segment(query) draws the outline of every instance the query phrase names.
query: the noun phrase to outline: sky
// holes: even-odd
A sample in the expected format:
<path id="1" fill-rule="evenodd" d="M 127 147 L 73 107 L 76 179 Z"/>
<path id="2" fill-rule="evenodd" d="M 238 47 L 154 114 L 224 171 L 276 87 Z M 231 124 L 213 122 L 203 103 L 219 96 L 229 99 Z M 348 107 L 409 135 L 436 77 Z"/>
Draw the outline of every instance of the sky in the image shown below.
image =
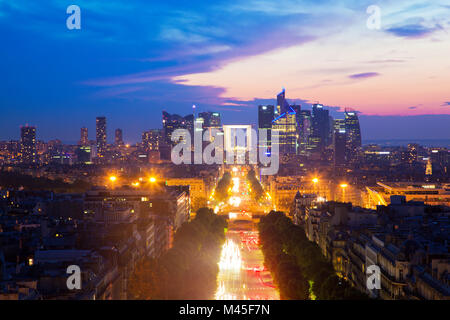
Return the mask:
<path id="1" fill-rule="evenodd" d="M 194 103 L 198 111 L 218 111 L 226 124 L 256 123 L 258 104 L 275 104 L 275 95 L 285 87 L 288 101 L 299 103 L 307 110 L 312 103 L 319 102 L 329 107 L 333 116 L 341 118 L 344 108 L 357 110 L 360 114 L 363 139 L 427 139 L 450 138 L 450 1 L 414 0 L 367 1 L 363 0 L 225 0 L 221 1 L 71 0 L 0 0 L 0 109 L 0 140 L 19 139 L 19 126 L 27 124 L 36 126 L 38 139 L 46 140 L 58 138 L 68 142 L 78 141 L 81 127 L 88 126 L 90 139 L 95 139 L 95 116 L 107 116 L 108 140 L 112 142 L 114 129 L 123 128 L 125 142 L 138 142 L 144 129 L 161 128 L 161 111 L 185 115 L 191 112 Z M 68 6 L 73 4 L 80 6 L 81 29 L 69 30 L 66 25 Z M 379 29 L 373 29 L 373 11 L 367 9 L 374 4 L 380 9 Z"/>

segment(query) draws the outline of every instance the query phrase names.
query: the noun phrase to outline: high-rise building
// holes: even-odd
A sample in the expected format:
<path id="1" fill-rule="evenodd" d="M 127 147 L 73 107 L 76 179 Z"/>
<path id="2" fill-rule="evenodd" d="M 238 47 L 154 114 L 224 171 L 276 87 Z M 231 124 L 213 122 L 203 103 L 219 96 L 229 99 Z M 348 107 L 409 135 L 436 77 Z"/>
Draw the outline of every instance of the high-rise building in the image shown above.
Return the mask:
<path id="1" fill-rule="evenodd" d="M 407 147 L 408 149 L 407 157 L 407 161 L 409 164 L 413 164 L 417 162 L 418 158 L 418 153 L 419 145 L 415 143 L 409 143 Z"/>
<path id="2" fill-rule="evenodd" d="M 345 165 L 346 161 L 346 136 L 345 119 L 334 119 L 333 134 L 333 148 L 334 154 L 333 152 L 334 166 L 337 167 L 341 167 Z"/>
<path id="3" fill-rule="evenodd" d="M 446 148 L 432 148 L 430 153 L 429 154 L 433 169 L 433 175 L 441 175 L 445 177 L 450 177 L 450 151 Z"/>
<path id="4" fill-rule="evenodd" d="M 266 152 L 270 154 L 271 150 L 271 138 L 272 122 L 274 119 L 274 105 L 260 105 L 258 108 L 258 133 L 259 137 L 258 142 L 258 148 L 265 148 Z"/>
<path id="5" fill-rule="evenodd" d="M 150 151 L 159 151 L 159 147 L 161 134 L 161 130 L 157 129 L 153 129 L 143 132 L 142 137 L 142 146 L 143 150 L 147 152 Z"/>
<path id="6" fill-rule="evenodd" d="M 104 157 L 106 152 L 107 143 L 106 124 L 106 117 L 97 117 L 96 120 L 96 141 L 97 153 L 97 157 Z"/>
<path id="7" fill-rule="evenodd" d="M 287 112 L 282 112 L 281 106 L 279 104 L 275 113 L 275 118 L 272 122 L 272 133 L 277 132 L 279 140 L 279 151 L 280 155 L 297 154 L 297 125 L 296 112 L 290 107 L 288 107 Z M 284 98 L 279 100 L 283 103 L 283 101 L 287 103 Z M 274 140 L 270 143 L 274 146 Z M 276 97 L 279 98 L 280 94 Z M 284 95 L 284 89 L 282 93 Z"/>
<path id="8" fill-rule="evenodd" d="M 123 138 L 123 134 L 122 129 L 119 129 L 119 128 L 115 130 L 115 144 L 116 146 L 120 146 L 124 145 Z"/>
<path id="9" fill-rule="evenodd" d="M 356 112 L 350 111 L 345 111 L 345 119 L 346 141 L 346 145 L 347 153 L 346 158 L 348 162 L 353 163 L 357 162 L 358 158 L 361 151 L 362 142 L 360 126 L 358 116 Z"/>
<path id="10" fill-rule="evenodd" d="M 313 152 L 322 153 L 326 147 L 330 144 L 329 137 L 330 128 L 329 111 L 324 109 L 323 105 L 319 104 L 314 104 L 312 107 L 312 131 L 310 139 L 311 151 Z"/>
<path id="11" fill-rule="evenodd" d="M 203 112 L 199 113 L 199 118 L 202 118 L 203 120 L 203 127 L 204 129 L 209 128 L 220 128 L 221 126 L 221 120 L 220 113 L 215 112 L 211 112 L 207 111 L 209 112 Z"/>
<path id="12" fill-rule="evenodd" d="M 311 118 L 311 110 L 301 110 L 295 115 L 297 116 L 298 140 L 298 153 L 301 155 L 306 156 L 308 155 L 309 139 L 311 135 L 312 130 L 311 125 L 312 127 Z"/>
<path id="13" fill-rule="evenodd" d="M 204 135 L 207 130 L 209 133 L 209 141 L 212 142 L 213 140 L 213 134 L 212 129 L 222 130 L 220 113 L 215 112 L 211 112 L 207 111 L 209 112 L 203 112 L 199 113 L 199 116 L 195 119 L 195 123 L 196 121 L 198 127 L 202 127 L 203 129 L 203 133 Z"/>
<path id="14" fill-rule="evenodd" d="M 289 104 L 286 100 L 285 95 L 285 89 L 283 88 L 281 92 L 277 95 L 277 110 L 279 110 L 280 114 L 286 113 L 289 112 Z"/>
<path id="15" fill-rule="evenodd" d="M 92 153 L 93 149 L 92 146 L 86 145 L 88 146 L 81 146 L 76 150 L 77 162 L 79 164 L 91 164 L 92 162 Z"/>
<path id="16" fill-rule="evenodd" d="M 164 143 L 170 146 L 175 143 L 171 141 L 172 134 L 175 130 L 180 129 L 187 129 L 193 138 L 194 124 L 194 115 L 190 114 L 184 117 L 177 114 L 170 114 L 164 111 L 163 111 L 162 115 L 163 129 Z M 193 139 L 190 140 L 193 141 Z"/>
<path id="17" fill-rule="evenodd" d="M 80 131 L 80 140 L 78 144 L 81 146 L 85 146 L 89 145 L 88 133 L 88 129 L 86 127 L 82 127 Z"/>
<path id="18" fill-rule="evenodd" d="M 36 144 L 36 128 L 32 126 L 21 126 L 21 141 L 20 145 L 21 151 L 21 162 L 27 164 L 36 163 L 37 159 Z"/>

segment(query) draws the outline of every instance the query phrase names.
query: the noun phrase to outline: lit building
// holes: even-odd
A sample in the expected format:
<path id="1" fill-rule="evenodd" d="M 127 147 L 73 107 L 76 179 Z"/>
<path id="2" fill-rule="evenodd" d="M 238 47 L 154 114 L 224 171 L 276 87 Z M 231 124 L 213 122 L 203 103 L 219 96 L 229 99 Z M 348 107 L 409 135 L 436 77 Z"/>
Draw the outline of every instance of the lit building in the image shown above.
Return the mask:
<path id="1" fill-rule="evenodd" d="M 280 155 L 293 155 L 297 154 L 297 142 L 298 138 L 297 129 L 297 119 L 296 112 L 288 103 L 285 98 L 285 89 L 281 93 L 277 95 L 277 106 L 275 112 L 274 120 L 272 122 L 272 132 L 277 132 L 279 139 L 279 151 Z"/>
<path id="2" fill-rule="evenodd" d="M 122 129 L 116 129 L 115 132 L 115 144 L 116 146 L 120 146 L 124 145 L 123 138 L 123 134 Z"/>
<path id="3" fill-rule="evenodd" d="M 440 175 L 445 177 L 449 177 L 450 175 L 450 151 L 446 148 L 433 148 L 430 153 L 430 159 L 432 164 L 433 170 L 432 168 L 433 175 Z"/>
<path id="4" fill-rule="evenodd" d="M 105 156 L 107 144 L 106 123 L 106 117 L 97 117 L 96 120 L 96 138 L 97 156 L 101 158 Z"/>
<path id="5" fill-rule="evenodd" d="M 301 110 L 296 113 L 297 120 L 298 142 L 298 154 L 305 156 L 309 155 L 308 154 L 309 139 L 311 135 L 312 130 L 311 125 L 312 127 L 311 120 L 311 110 Z"/>
<path id="6" fill-rule="evenodd" d="M 20 144 L 21 156 L 21 162 L 27 164 L 36 163 L 36 154 L 37 156 L 36 149 L 36 128 L 32 126 L 21 126 L 21 140 Z"/>
<path id="7" fill-rule="evenodd" d="M 161 134 L 161 130 L 157 129 L 153 129 L 143 132 L 142 137 L 142 147 L 144 151 L 159 151 L 159 146 Z"/>
<path id="8" fill-rule="evenodd" d="M 360 126 L 358 116 L 356 112 L 350 112 L 346 111 L 345 114 L 346 143 L 347 153 L 346 157 L 348 162 L 353 163 L 357 162 L 359 158 L 359 155 L 361 151 L 362 142 Z"/>
<path id="9" fill-rule="evenodd" d="M 214 112 L 201 112 L 198 116 L 204 120 L 203 124 L 203 128 L 205 129 L 210 128 L 220 128 L 221 126 L 221 120 L 220 113 Z"/>
<path id="10" fill-rule="evenodd" d="M 193 212 L 207 205 L 206 201 L 207 197 L 206 188 L 203 178 L 167 178 L 165 183 L 169 186 L 190 186 L 189 194 L 190 193 L 191 205 Z"/>
<path id="11" fill-rule="evenodd" d="M 80 138 L 79 145 L 81 146 L 85 146 L 89 145 L 88 133 L 88 129 L 86 127 L 82 127 L 80 130 Z"/>
<path id="12" fill-rule="evenodd" d="M 275 206 L 277 210 L 289 212 L 297 192 L 303 195 L 306 194 L 313 194 L 324 199 L 332 199 L 333 193 L 333 186 L 331 181 L 323 179 L 314 183 L 309 177 L 303 176 L 273 176 L 270 180 L 268 185 L 269 185 L 268 191 L 272 199 L 272 202 Z"/>
<path id="13" fill-rule="evenodd" d="M 418 151 L 419 145 L 414 143 L 410 143 L 407 147 L 408 150 L 407 155 L 407 161 L 409 164 L 413 164 L 417 162 L 418 158 Z"/>
<path id="14" fill-rule="evenodd" d="M 193 114 L 188 115 L 184 117 L 177 114 L 170 114 L 164 111 L 163 111 L 162 115 L 163 129 L 164 143 L 170 146 L 174 144 L 171 139 L 173 132 L 178 129 L 187 129 L 193 138 L 194 122 L 194 118 Z"/>
<path id="15" fill-rule="evenodd" d="M 214 129 L 221 130 L 221 118 L 220 113 L 215 112 L 211 112 L 207 111 L 209 112 L 203 112 L 199 113 L 199 115 L 195 120 L 196 123 L 198 128 L 202 127 L 203 131 L 203 135 L 207 130 L 209 133 L 209 141 L 212 142 L 213 140 L 213 134 L 212 130 Z"/>
<path id="16" fill-rule="evenodd" d="M 333 146 L 334 154 L 333 152 L 334 166 L 337 167 L 341 167 L 345 165 L 346 161 L 346 140 L 345 119 L 335 119 L 334 122 Z"/>
<path id="17" fill-rule="evenodd" d="M 310 147 L 309 149 L 313 152 L 322 154 L 325 148 L 330 144 L 329 137 L 330 127 L 329 114 L 329 110 L 324 109 L 323 105 L 319 104 L 314 104 L 312 107 L 312 130 L 310 138 Z"/>
<path id="18" fill-rule="evenodd" d="M 391 197 L 392 195 L 401 196 L 405 196 L 405 201 L 410 201 L 423 202 L 429 205 L 443 205 L 450 206 L 450 184 L 444 184 L 424 182 L 423 183 L 417 182 L 377 182 L 377 186 L 372 186 L 366 187 L 368 195 L 368 203 L 366 203 L 366 207 L 376 208 L 377 205 L 386 205 L 390 203 Z"/>
<path id="19" fill-rule="evenodd" d="M 272 132 L 277 132 L 279 139 L 279 151 L 280 155 L 293 154 L 297 154 L 297 141 L 296 116 L 295 112 L 292 110 L 288 112 L 280 115 L 276 112 L 276 117 L 273 121 L 272 126 Z"/>
<path id="20" fill-rule="evenodd" d="M 430 157 L 427 161 L 426 168 L 426 173 L 425 171 L 426 176 L 432 176 L 432 163 Z"/>
<path id="21" fill-rule="evenodd" d="M 183 186 L 173 186 L 157 185 L 153 190 L 141 188 L 94 189 L 85 193 L 84 212 L 93 216 L 95 220 L 110 220 L 115 217 L 108 218 L 108 215 L 124 212 L 128 215 L 128 212 L 137 218 L 144 219 L 151 219 L 154 223 L 158 230 L 159 235 L 154 235 L 159 239 L 155 239 L 155 256 L 158 256 L 172 246 L 173 236 L 178 229 L 185 222 L 189 221 L 190 217 L 190 206 L 189 187 Z"/>
<path id="22" fill-rule="evenodd" d="M 259 143 L 258 148 L 264 148 L 267 152 L 271 153 L 271 138 L 272 122 L 274 119 L 274 105 L 260 105 L 258 108 L 258 130 L 259 140 L 258 138 Z"/>
<path id="23" fill-rule="evenodd" d="M 283 88 L 281 92 L 277 95 L 277 109 L 279 109 L 280 114 L 289 112 L 289 104 L 286 100 L 285 95 L 285 89 Z"/>
<path id="24" fill-rule="evenodd" d="M 91 164 L 92 162 L 92 160 L 93 150 L 91 146 L 81 146 L 76 150 L 77 162 L 77 163 L 82 164 Z"/>

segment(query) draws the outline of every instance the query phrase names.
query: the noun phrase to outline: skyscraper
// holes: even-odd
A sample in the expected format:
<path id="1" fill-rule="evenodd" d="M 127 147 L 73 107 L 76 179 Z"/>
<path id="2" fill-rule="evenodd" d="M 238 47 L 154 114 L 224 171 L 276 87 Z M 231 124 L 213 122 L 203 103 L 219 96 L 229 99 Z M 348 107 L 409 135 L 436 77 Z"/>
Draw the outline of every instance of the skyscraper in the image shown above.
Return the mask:
<path id="1" fill-rule="evenodd" d="M 194 115 L 190 114 L 184 117 L 177 114 L 170 114 L 164 111 L 163 110 L 162 115 L 164 143 L 170 146 L 174 144 L 171 140 L 172 134 L 175 130 L 180 129 L 187 129 L 193 139 L 194 123 Z"/>
<path id="2" fill-rule="evenodd" d="M 272 122 L 272 132 L 277 132 L 279 139 L 279 151 L 280 155 L 295 154 L 297 153 L 297 121 L 295 109 L 291 108 L 285 98 L 285 91 L 283 88 L 283 91 L 277 95 L 277 108 L 275 112 L 275 118 Z M 274 143 L 272 140 L 272 145 Z"/>
<path id="3" fill-rule="evenodd" d="M 96 120 L 96 139 L 97 153 L 97 157 L 104 157 L 105 155 L 107 143 L 106 126 L 106 117 L 101 116 L 103 117 L 97 117 Z"/>
<path id="4" fill-rule="evenodd" d="M 213 140 L 213 134 L 212 129 L 222 130 L 220 113 L 214 112 L 208 112 L 210 111 L 206 112 L 199 113 L 199 115 L 195 121 L 200 124 L 203 129 L 203 134 L 207 131 L 209 132 L 210 142 L 214 141 Z"/>
<path id="5" fill-rule="evenodd" d="M 88 133 L 88 129 L 86 127 L 82 127 L 80 131 L 80 138 L 79 145 L 81 146 L 85 146 L 89 145 Z"/>
<path id="6" fill-rule="evenodd" d="M 359 120 L 356 112 L 351 111 L 347 112 L 346 110 L 345 115 L 345 123 L 346 137 L 347 161 L 351 163 L 355 163 L 358 159 L 360 152 L 362 144 L 362 140 L 361 135 Z"/>
<path id="7" fill-rule="evenodd" d="M 211 112 L 207 111 L 209 112 L 203 112 L 199 113 L 199 117 L 202 118 L 203 118 L 203 126 L 205 129 L 208 128 L 220 128 L 221 126 L 221 120 L 220 113 L 215 112 Z"/>
<path id="8" fill-rule="evenodd" d="M 123 138 L 123 134 L 122 129 L 119 129 L 119 128 L 115 130 L 115 144 L 116 146 L 120 146 L 124 145 Z"/>
<path id="9" fill-rule="evenodd" d="M 322 153 L 326 147 L 330 144 L 329 137 L 330 128 L 329 111 L 324 109 L 323 105 L 319 104 L 314 104 L 312 107 L 312 131 L 310 139 L 311 144 L 311 148 L 313 152 Z"/>
<path id="10" fill-rule="evenodd" d="M 159 147 L 161 134 L 161 130 L 157 129 L 153 129 L 143 132 L 142 137 L 142 146 L 143 150 L 147 152 L 150 151 L 159 151 Z"/>
<path id="11" fill-rule="evenodd" d="M 311 119 L 311 110 L 301 110 L 295 115 L 297 116 L 298 140 L 298 152 L 300 155 L 307 156 L 308 154 L 309 139 L 311 135 L 312 128 Z"/>
<path id="12" fill-rule="evenodd" d="M 415 143 L 410 143 L 407 145 L 408 151 L 407 157 L 407 161 L 409 164 L 413 164 L 417 162 L 418 158 L 418 153 L 419 145 Z"/>
<path id="13" fill-rule="evenodd" d="M 334 119 L 333 138 L 333 151 L 334 151 L 333 155 L 334 165 L 336 167 L 341 167 L 345 165 L 346 161 L 346 136 L 345 119 Z"/>
<path id="14" fill-rule="evenodd" d="M 36 128 L 32 126 L 21 126 L 21 141 L 20 145 L 21 151 L 21 162 L 27 164 L 36 163 L 37 158 L 36 145 Z"/>
<path id="15" fill-rule="evenodd" d="M 274 105 L 260 105 L 258 108 L 258 133 L 259 137 L 258 142 L 258 148 L 265 148 L 266 152 L 271 153 L 271 138 L 272 122 L 274 119 Z"/>
<path id="16" fill-rule="evenodd" d="M 280 114 L 286 113 L 289 112 L 289 104 L 286 100 L 285 95 L 285 89 L 283 88 L 281 92 L 277 95 L 277 110 L 279 110 Z"/>

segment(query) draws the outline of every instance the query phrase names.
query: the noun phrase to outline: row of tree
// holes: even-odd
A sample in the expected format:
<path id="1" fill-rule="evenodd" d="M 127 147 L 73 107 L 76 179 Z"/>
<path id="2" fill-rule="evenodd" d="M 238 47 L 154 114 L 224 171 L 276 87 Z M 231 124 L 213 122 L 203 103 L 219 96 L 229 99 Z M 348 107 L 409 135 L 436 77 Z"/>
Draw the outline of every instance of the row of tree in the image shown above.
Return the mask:
<path id="1" fill-rule="evenodd" d="M 231 186 L 232 181 L 232 177 L 230 173 L 229 172 L 225 172 L 220 180 L 218 181 L 217 186 L 215 190 L 215 199 L 219 202 L 224 202 L 228 199 L 230 195 L 228 191 Z"/>
<path id="2" fill-rule="evenodd" d="M 252 168 L 247 174 L 247 181 L 250 183 L 251 191 L 252 198 L 257 202 L 259 202 L 263 196 L 264 195 L 264 191 L 259 180 L 256 177 L 255 171 Z"/>
<path id="3" fill-rule="evenodd" d="M 128 298 L 133 299 L 145 300 L 154 299 L 174 300 L 189 299 L 212 299 L 216 286 L 216 282 L 218 271 L 218 264 L 222 246 L 225 240 L 225 233 L 227 225 L 226 220 L 216 214 L 209 208 L 200 208 L 195 219 L 182 225 L 175 234 L 173 247 L 157 259 L 145 258 L 140 261 L 129 279 L 128 288 Z"/>
<path id="4" fill-rule="evenodd" d="M 368 299 L 367 295 L 354 288 L 345 280 L 337 276 L 332 264 L 323 256 L 319 248 L 315 243 L 308 240 L 302 228 L 293 224 L 291 220 L 282 212 L 273 211 L 259 221 L 258 227 L 266 266 L 273 272 L 274 281 L 278 284 L 281 298 L 296 300 L 316 298 L 322 300 L 345 300 Z"/>
<path id="5" fill-rule="evenodd" d="M 90 188 L 92 186 L 87 182 L 81 180 L 77 180 L 72 183 L 67 183 L 60 179 L 53 180 L 43 177 L 34 177 L 30 175 L 23 174 L 16 172 L 0 171 L 0 187 L 11 189 L 21 189 L 33 191 L 39 191 L 43 190 L 52 191 L 58 193 L 67 193 L 84 192 Z"/>

